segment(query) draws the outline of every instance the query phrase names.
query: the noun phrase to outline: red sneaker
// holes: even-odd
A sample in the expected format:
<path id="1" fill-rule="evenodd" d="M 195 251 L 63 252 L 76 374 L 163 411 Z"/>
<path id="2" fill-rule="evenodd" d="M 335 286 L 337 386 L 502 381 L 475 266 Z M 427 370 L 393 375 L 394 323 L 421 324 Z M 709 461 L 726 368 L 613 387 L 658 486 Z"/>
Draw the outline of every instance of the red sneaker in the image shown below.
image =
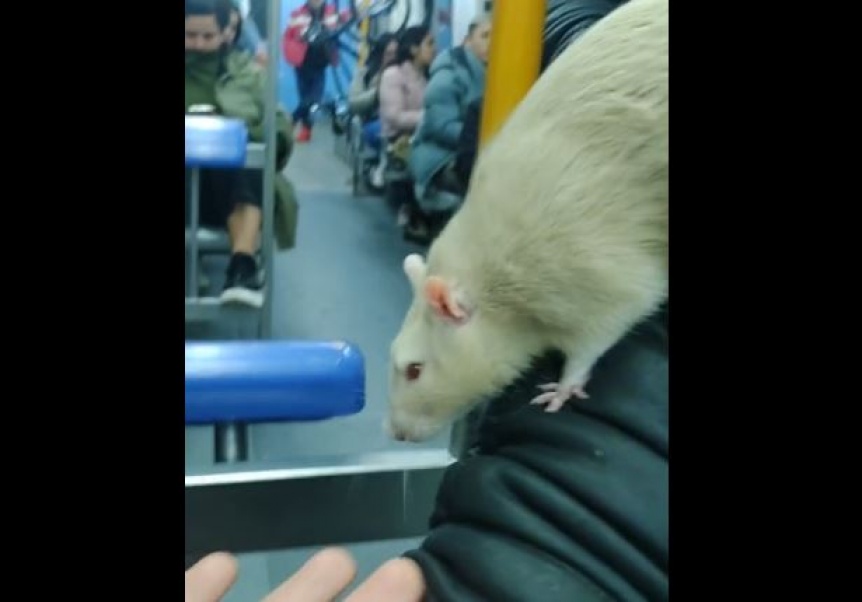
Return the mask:
<path id="1" fill-rule="evenodd" d="M 302 143 L 309 142 L 311 138 L 311 129 L 303 124 L 299 130 L 296 136 L 296 141 Z"/>

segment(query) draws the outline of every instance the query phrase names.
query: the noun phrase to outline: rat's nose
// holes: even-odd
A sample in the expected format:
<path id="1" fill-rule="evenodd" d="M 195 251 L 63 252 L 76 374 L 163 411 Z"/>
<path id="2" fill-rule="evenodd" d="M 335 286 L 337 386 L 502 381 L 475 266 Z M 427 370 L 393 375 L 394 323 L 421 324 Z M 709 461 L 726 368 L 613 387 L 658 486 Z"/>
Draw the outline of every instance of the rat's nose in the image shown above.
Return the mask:
<path id="1" fill-rule="evenodd" d="M 390 437 L 396 441 L 403 442 L 408 440 L 408 437 L 406 431 L 398 427 L 393 424 L 391 418 L 388 417 L 384 419 L 384 430 Z"/>

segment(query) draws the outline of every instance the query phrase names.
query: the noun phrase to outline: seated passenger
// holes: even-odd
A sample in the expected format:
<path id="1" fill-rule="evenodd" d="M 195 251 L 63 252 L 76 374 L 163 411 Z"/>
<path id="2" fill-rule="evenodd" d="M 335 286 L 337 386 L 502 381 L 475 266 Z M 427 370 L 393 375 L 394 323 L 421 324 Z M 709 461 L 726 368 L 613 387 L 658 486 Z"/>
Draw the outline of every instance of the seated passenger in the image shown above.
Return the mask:
<path id="1" fill-rule="evenodd" d="M 423 101 L 429 67 L 435 58 L 435 42 L 426 26 L 414 26 L 406 29 L 400 36 L 395 63 L 384 71 L 381 78 L 379 95 L 381 124 L 381 131 L 384 147 L 388 149 L 384 156 L 388 164 L 393 160 L 403 165 L 405 170 L 409 159 L 410 141 L 423 115 Z M 412 183 L 398 190 L 397 201 L 400 205 L 399 212 L 399 224 L 405 226 L 404 237 L 419 242 L 427 242 L 428 227 L 421 212 L 417 210 Z"/>
<path id="2" fill-rule="evenodd" d="M 384 33 L 374 42 L 364 65 L 356 68 L 349 94 L 349 108 L 351 112 L 362 120 L 364 142 L 379 151 L 380 145 L 381 128 L 379 114 L 379 93 L 380 81 L 383 71 L 395 61 L 398 45 L 395 35 L 390 33 Z"/>
<path id="3" fill-rule="evenodd" d="M 431 74 L 424 98 L 424 116 L 413 141 L 410 159 L 410 168 L 414 179 L 416 200 L 424 212 L 450 214 L 459 206 L 466 189 L 466 181 L 461 181 L 454 170 L 457 147 L 469 105 L 483 95 L 491 29 L 491 22 L 485 15 L 470 24 L 467 36 L 462 46 L 456 47 L 440 54 L 431 66 Z"/>
<path id="4" fill-rule="evenodd" d="M 248 52 L 253 55 L 252 50 L 246 45 L 248 40 L 242 40 L 243 22 L 241 11 L 234 0 L 221 0 L 221 3 L 226 7 L 229 12 L 229 22 L 223 33 L 224 45 L 229 48 L 239 51 Z"/>
<path id="5" fill-rule="evenodd" d="M 227 0 L 231 5 L 231 21 L 229 34 L 233 33 L 231 44 L 237 49 L 249 53 L 259 65 L 265 66 L 267 61 L 267 54 L 265 46 L 262 42 L 260 33 L 253 19 L 249 18 L 250 5 L 249 0 Z"/>
<path id="6" fill-rule="evenodd" d="M 194 106 L 206 106 L 216 113 L 244 120 L 248 126 L 250 140 L 260 142 L 264 140 L 263 124 L 265 103 L 263 73 L 247 53 L 234 50 L 226 45 L 225 33 L 230 23 L 230 9 L 222 0 L 185 0 L 185 112 Z M 221 298 L 226 302 L 239 302 L 258 307 L 263 303 L 262 286 L 255 257 L 262 220 L 262 176 L 260 171 L 220 169 L 205 169 L 201 171 L 200 206 L 200 223 L 204 226 L 228 229 L 232 253 Z M 276 238 L 280 248 L 292 248 L 295 232 L 297 207 L 290 184 L 280 175 L 276 177 Z M 277 111 L 277 139 L 276 160 L 279 171 L 286 164 L 291 148 L 289 134 L 292 125 L 281 111 Z"/>
<path id="7" fill-rule="evenodd" d="M 368 123 L 379 119 L 379 101 L 378 94 L 380 82 L 383 71 L 395 61 L 397 55 L 398 41 L 393 33 L 384 33 L 374 42 L 364 65 L 356 68 L 349 94 L 349 108 L 352 113 L 362 118 L 363 122 Z"/>
<path id="8" fill-rule="evenodd" d="M 435 57 L 435 42 L 426 26 L 414 26 L 407 29 L 401 34 L 394 64 L 386 68 L 381 76 L 379 96 L 381 123 L 381 133 L 385 141 L 392 143 L 402 138 L 411 138 L 423 115 L 423 100 L 428 77 L 428 70 Z"/>
<path id="9" fill-rule="evenodd" d="M 255 41 L 246 34 L 251 24 L 244 26 L 244 20 L 242 16 L 241 10 L 235 0 L 220 0 L 229 10 L 230 17 L 229 24 L 225 29 L 223 34 L 225 46 L 236 51 L 245 52 L 253 56 L 257 55 L 259 41 Z"/>
<path id="10" fill-rule="evenodd" d="M 381 143 L 381 125 L 379 113 L 379 93 L 380 81 L 383 71 L 395 61 L 398 45 L 395 35 L 391 33 L 384 33 L 373 43 L 365 65 L 356 69 L 349 94 L 349 110 L 360 118 L 362 123 L 362 142 L 373 151 L 379 158 L 382 154 L 384 149 Z M 377 167 L 370 172 L 370 183 L 375 189 L 383 188 L 383 171 L 384 161 L 379 159 Z"/>
<path id="11" fill-rule="evenodd" d="M 626 0 L 549 0 L 547 7 L 547 19 L 545 23 L 543 50 L 541 66 L 542 70 L 548 67 L 559 54 L 593 25 Z M 469 103 L 455 154 L 454 170 L 462 183 L 468 184 L 478 152 L 481 126 L 481 113 L 483 106 L 483 98 L 479 97 Z"/>

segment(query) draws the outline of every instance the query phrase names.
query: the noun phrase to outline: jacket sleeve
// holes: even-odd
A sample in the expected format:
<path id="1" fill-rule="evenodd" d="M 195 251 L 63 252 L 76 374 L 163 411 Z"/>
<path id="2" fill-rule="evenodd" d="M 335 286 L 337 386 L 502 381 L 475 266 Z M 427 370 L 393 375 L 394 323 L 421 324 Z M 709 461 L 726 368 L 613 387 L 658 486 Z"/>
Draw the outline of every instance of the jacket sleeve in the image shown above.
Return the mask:
<path id="1" fill-rule="evenodd" d="M 479 430 L 478 447 L 448 470 L 441 484 L 429 534 L 420 547 L 405 554 L 421 566 L 431 601 L 545 602 L 550 600 L 597 601 L 651 601 L 668 599 L 668 437 L 667 414 L 668 365 L 665 326 L 652 324 L 625 339 L 598 363 L 589 386 L 591 398 L 569 403 L 557 414 L 548 414 L 526 402 L 535 395 L 537 383 L 556 381 L 563 362 L 558 356 L 543 357 L 532 370 L 490 404 Z"/>
<path id="2" fill-rule="evenodd" d="M 370 85 L 366 88 L 364 84 L 364 78 L 367 71 L 366 67 L 356 69 L 349 93 L 349 105 L 350 109 L 354 114 L 365 115 L 373 111 L 377 102 L 377 91 L 376 78 L 372 78 Z"/>
<path id="3" fill-rule="evenodd" d="M 551 63 L 574 41 L 596 23 L 628 0 L 548 0 L 543 36 L 543 48 L 541 64 L 543 70 Z"/>
<path id="4" fill-rule="evenodd" d="M 293 151 L 293 138 L 291 134 L 293 129 L 292 118 L 278 105 L 275 112 L 276 132 L 276 169 L 280 171 L 285 168 Z M 249 140 L 256 142 L 264 142 L 265 136 L 264 125 L 266 105 L 265 100 L 265 72 L 255 66 L 256 74 L 252 102 L 256 103 L 258 119 L 247 122 L 249 130 Z"/>
<path id="5" fill-rule="evenodd" d="M 422 118 L 423 110 L 407 110 L 405 97 L 402 87 L 400 71 L 396 68 L 389 67 L 384 72 L 381 78 L 379 93 L 380 111 L 381 118 L 385 121 L 394 129 L 401 131 L 413 131 Z"/>
<path id="6" fill-rule="evenodd" d="M 463 124 L 463 117 L 461 113 L 461 97 L 463 93 L 460 89 L 453 70 L 448 68 L 443 68 L 432 75 L 425 90 L 424 101 L 423 135 L 429 139 L 447 148 L 454 149 L 458 142 Z"/>

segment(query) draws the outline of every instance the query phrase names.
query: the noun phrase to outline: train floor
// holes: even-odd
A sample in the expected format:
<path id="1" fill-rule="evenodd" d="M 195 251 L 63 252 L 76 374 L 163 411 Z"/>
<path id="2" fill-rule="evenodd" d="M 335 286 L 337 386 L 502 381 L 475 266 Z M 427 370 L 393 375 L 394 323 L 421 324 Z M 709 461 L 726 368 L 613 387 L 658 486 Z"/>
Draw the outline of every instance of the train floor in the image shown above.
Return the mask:
<path id="1" fill-rule="evenodd" d="M 276 255 L 272 274 L 267 274 L 267 284 L 273 286 L 273 337 L 280 339 L 346 339 L 358 345 L 365 355 L 367 368 L 366 408 L 359 415 L 317 423 L 261 425 L 250 428 L 250 460 L 289 465 L 291 458 L 400 449 L 405 445 L 388 440 L 381 429 L 385 413 L 389 346 L 410 301 L 411 291 L 400 267 L 405 254 L 420 249 L 402 240 L 391 210 L 381 197 L 353 197 L 350 190 L 350 168 L 336 155 L 334 136 L 327 122 L 316 126 L 311 144 L 297 145 L 285 173 L 296 187 L 301 208 L 296 248 Z M 240 555 L 240 580 L 226 602 L 255 602 L 303 562 L 315 550 L 296 549 L 284 551 Z M 360 580 L 383 561 L 417 544 L 413 539 L 346 546 L 357 559 Z M 213 463 L 213 431 L 211 427 L 186 428 L 186 468 L 198 471 Z M 187 327 L 187 339 L 240 338 L 244 332 L 253 332 L 253 325 L 240 323 Z M 213 285 L 219 286 L 226 260 L 208 257 L 203 266 Z M 448 432 L 423 446 L 442 449 L 448 444 Z"/>

